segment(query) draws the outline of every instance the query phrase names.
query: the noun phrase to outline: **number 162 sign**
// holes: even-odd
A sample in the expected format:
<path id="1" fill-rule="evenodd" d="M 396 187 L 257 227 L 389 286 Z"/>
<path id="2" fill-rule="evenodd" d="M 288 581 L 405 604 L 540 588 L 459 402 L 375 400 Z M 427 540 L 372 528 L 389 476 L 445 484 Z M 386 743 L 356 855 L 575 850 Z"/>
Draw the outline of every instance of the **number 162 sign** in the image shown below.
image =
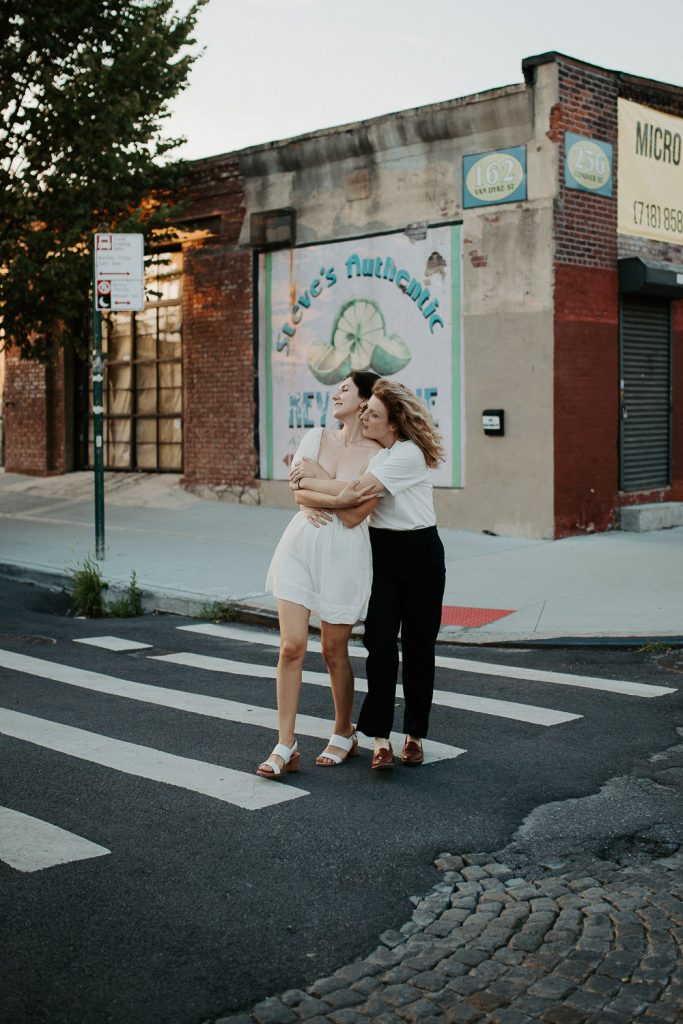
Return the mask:
<path id="1" fill-rule="evenodd" d="M 475 154 L 463 157 L 463 208 L 469 208 L 519 201 L 527 199 L 526 178 L 526 150 L 523 146 L 480 154 Z"/>

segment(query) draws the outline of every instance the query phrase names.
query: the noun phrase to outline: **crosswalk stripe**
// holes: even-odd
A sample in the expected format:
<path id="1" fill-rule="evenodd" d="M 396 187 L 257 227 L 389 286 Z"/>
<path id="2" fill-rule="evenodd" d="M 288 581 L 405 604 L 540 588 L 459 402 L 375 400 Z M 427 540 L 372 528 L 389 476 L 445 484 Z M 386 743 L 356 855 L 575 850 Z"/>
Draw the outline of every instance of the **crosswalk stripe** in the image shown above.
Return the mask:
<path id="1" fill-rule="evenodd" d="M 123 652 L 151 648 L 151 644 L 127 640 L 124 638 L 113 636 L 100 636 L 102 637 L 78 638 L 74 639 L 74 642 L 92 646 L 113 651 L 119 651 Z"/>
<path id="2" fill-rule="evenodd" d="M 436 660 L 436 666 L 478 674 L 489 675 L 532 682 L 539 682 L 609 692 L 625 696 L 635 696 L 645 698 L 653 698 L 676 692 L 676 688 L 619 680 L 614 680 L 598 677 L 586 676 L 496 664 L 476 662 L 466 659 L 450 658 L 438 656 Z"/>
<path id="3" fill-rule="evenodd" d="M 552 726 L 581 718 L 581 715 L 535 706 L 440 690 L 435 690 L 433 700 L 436 705 L 545 726 Z M 265 679 L 275 679 L 275 667 L 183 652 L 174 654 L 150 656 L 150 660 L 169 662 L 187 667 Z M 326 687 L 330 685 L 329 674 L 303 670 L 302 677 L 304 683 Z M 362 679 L 355 679 L 356 692 L 367 692 L 367 682 Z"/>
<path id="4" fill-rule="evenodd" d="M 677 692 L 677 688 L 597 677 L 564 673 L 491 663 L 438 655 L 435 662 L 438 667 L 471 673 L 537 682 L 586 688 L 628 696 L 653 698 Z M 204 623 L 195 625 L 177 627 L 178 629 L 226 639 L 232 639 L 259 645 L 279 647 L 279 635 L 272 633 L 259 632 L 221 624 Z M 351 644 L 349 650 L 351 657 L 366 658 L 368 653 L 365 648 Z M 308 651 L 320 653 L 322 649 L 320 641 L 310 637 L 308 643 Z"/>
<path id="5" fill-rule="evenodd" d="M 308 791 L 288 785 L 278 785 L 253 775 L 220 766 L 183 757 L 5 709 L 0 707 L 0 733 L 124 773 L 200 793 L 247 810 L 255 810 L 307 795 Z"/>
<path id="6" fill-rule="evenodd" d="M 277 712 L 273 709 L 236 702 L 221 698 L 130 681 L 6 651 L 0 649 L 0 666 L 35 676 L 98 692 L 174 709 L 277 731 Z M 330 721 L 300 714 L 297 718 L 298 734 L 327 739 L 332 731 Z M 426 763 L 455 758 L 466 751 L 462 748 L 426 740 L 424 746 Z M 360 737 L 360 745 L 371 750 L 374 745 L 372 739 Z M 395 736 L 395 742 L 402 742 L 401 736 Z M 269 787 L 268 780 L 261 780 Z M 291 791 L 289 784 L 286 791 Z"/>
<path id="7" fill-rule="evenodd" d="M 270 646 L 280 648 L 280 639 L 278 633 L 243 628 L 231 625 L 214 623 L 199 623 L 175 627 L 180 631 L 195 633 L 226 639 L 232 639 L 257 645 Z M 315 652 L 320 653 L 322 649 L 321 642 L 309 635 L 307 648 L 309 652 Z M 367 653 L 364 648 L 355 646 L 351 644 L 349 649 L 352 656 L 366 657 Z"/>
<path id="8" fill-rule="evenodd" d="M 17 870 L 27 873 L 66 863 L 108 855 L 111 851 L 82 837 L 42 820 L 6 807 L 0 807 L 0 859 Z"/>

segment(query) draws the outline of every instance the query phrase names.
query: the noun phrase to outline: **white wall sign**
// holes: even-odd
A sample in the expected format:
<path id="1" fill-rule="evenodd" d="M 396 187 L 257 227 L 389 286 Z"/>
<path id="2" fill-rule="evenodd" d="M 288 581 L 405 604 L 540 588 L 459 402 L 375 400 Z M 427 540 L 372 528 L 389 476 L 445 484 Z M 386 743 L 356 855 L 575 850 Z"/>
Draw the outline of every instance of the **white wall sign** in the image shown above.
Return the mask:
<path id="1" fill-rule="evenodd" d="M 462 165 L 463 181 L 463 209 L 489 205 L 507 203 L 526 199 L 526 147 L 521 146 L 482 154 L 473 154 L 464 156 Z"/>
<path id="2" fill-rule="evenodd" d="M 462 485 L 461 432 L 460 225 L 429 228 L 424 239 L 411 241 L 403 232 L 261 254 L 259 268 L 260 468 L 263 479 L 287 479 L 290 462 L 304 432 L 315 426 L 335 427 L 331 399 L 336 387 L 351 371 L 371 369 L 383 376 L 396 378 L 416 392 L 429 407 L 443 435 L 449 461 L 434 474 L 435 485 L 455 488 Z"/>
<path id="3" fill-rule="evenodd" d="M 618 99 L 618 231 L 622 233 L 677 244 L 683 244 L 683 118 L 675 117 L 624 99 Z"/>
<path id="4" fill-rule="evenodd" d="M 604 142 L 584 137 L 570 132 L 565 132 L 565 185 L 570 188 L 611 197 L 613 188 L 612 163 L 612 146 Z"/>

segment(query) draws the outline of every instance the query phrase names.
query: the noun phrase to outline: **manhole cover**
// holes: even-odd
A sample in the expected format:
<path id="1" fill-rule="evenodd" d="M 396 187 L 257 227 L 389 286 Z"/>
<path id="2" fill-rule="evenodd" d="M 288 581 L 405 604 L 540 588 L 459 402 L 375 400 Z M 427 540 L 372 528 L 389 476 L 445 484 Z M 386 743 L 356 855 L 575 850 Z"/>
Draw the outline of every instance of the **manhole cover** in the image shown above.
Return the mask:
<path id="1" fill-rule="evenodd" d="M 0 645 L 4 646 L 23 645 L 37 645 L 56 644 L 56 639 L 37 634 L 0 634 Z"/>

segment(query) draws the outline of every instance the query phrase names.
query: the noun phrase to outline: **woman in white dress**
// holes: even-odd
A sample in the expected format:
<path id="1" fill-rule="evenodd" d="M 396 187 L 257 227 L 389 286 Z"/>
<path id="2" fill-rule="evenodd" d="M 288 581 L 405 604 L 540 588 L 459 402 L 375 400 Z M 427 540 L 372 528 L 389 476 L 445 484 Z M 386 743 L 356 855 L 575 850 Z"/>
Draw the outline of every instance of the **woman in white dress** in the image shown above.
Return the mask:
<path id="1" fill-rule="evenodd" d="M 332 738 L 315 763 L 323 767 L 338 765 L 357 753 L 358 741 L 351 719 L 355 681 L 347 649 L 352 626 L 366 616 L 372 580 L 372 559 L 366 518 L 379 502 L 377 498 L 359 500 L 355 506 L 326 512 L 349 482 L 362 476 L 372 456 L 381 449 L 377 441 L 363 437 L 360 414 L 379 375 L 368 372 L 354 372 L 342 382 L 332 398 L 334 416 L 342 423 L 342 430 L 315 428 L 305 435 L 293 459 L 289 481 L 301 510 L 288 525 L 277 547 L 268 572 L 266 587 L 277 599 L 281 641 L 276 677 L 278 717 L 278 743 L 268 758 L 257 767 L 257 775 L 276 780 L 299 768 L 300 757 L 294 732 L 311 611 L 320 615 L 322 652 L 330 677 L 335 710 Z"/>

